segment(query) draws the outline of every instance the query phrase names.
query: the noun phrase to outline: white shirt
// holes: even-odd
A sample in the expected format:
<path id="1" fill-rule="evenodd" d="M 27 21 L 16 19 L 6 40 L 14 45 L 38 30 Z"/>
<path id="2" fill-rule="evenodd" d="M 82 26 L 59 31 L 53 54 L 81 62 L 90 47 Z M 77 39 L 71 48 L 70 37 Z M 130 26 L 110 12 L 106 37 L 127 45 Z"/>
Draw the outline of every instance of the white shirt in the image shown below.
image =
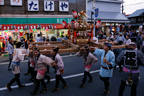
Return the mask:
<path id="1" fill-rule="evenodd" d="M 131 43 L 131 39 L 127 39 L 129 40 L 126 40 L 125 45 L 130 45 Z"/>
<path id="2" fill-rule="evenodd" d="M 98 43 L 98 38 L 97 37 L 93 37 L 94 43 Z"/>

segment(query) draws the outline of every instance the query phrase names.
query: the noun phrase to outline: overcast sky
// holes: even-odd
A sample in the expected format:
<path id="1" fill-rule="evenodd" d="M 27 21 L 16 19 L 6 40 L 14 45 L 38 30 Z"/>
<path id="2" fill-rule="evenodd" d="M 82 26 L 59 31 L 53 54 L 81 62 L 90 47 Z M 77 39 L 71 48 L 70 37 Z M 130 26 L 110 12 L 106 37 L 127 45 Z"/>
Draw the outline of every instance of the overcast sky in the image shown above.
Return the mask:
<path id="1" fill-rule="evenodd" d="M 126 14 L 130 14 L 139 9 L 144 9 L 144 0 L 124 0 L 124 12 L 126 12 Z M 141 4 L 136 4 L 136 3 L 140 3 Z"/>

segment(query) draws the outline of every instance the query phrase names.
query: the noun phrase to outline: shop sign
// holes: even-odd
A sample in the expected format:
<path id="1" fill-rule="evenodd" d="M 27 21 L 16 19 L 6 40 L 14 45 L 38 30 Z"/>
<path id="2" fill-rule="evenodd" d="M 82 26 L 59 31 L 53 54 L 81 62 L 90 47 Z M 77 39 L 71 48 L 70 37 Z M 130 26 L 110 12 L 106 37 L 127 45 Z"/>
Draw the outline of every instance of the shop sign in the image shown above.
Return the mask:
<path id="1" fill-rule="evenodd" d="M 39 0 L 28 0 L 28 11 L 39 11 Z"/>
<path id="2" fill-rule="evenodd" d="M 0 5 L 4 5 L 4 0 L 0 0 Z"/>
<path id="3" fill-rule="evenodd" d="M 44 11 L 54 11 L 54 1 L 44 0 Z"/>
<path id="4" fill-rule="evenodd" d="M 70 23 L 72 19 L 73 18 L 57 18 L 57 23 L 62 23 L 63 21 L 63 20 L 67 22 L 68 23 Z"/>
<path id="5" fill-rule="evenodd" d="M 10 0 L 10 4 L 16 6 L 22 6 L 22 0 Z"/>
<path id="6" fill-rule="evenodd" d="M 69 10 L 69 2 L 65 1 L 59 1 L 59 11 L 61 11 L 68 12 Z"/>

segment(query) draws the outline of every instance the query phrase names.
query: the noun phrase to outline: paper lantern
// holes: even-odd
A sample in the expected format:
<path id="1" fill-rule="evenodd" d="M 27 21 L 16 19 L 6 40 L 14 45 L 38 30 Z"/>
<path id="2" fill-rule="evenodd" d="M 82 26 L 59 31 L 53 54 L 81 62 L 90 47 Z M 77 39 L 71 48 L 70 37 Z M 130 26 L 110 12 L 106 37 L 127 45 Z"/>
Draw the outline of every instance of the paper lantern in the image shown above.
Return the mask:
<path id="1" fill-rule="evenodd" d="M 74 18 L 77 19 L 78 15 L 76 11 L 74 9 L 72 13 Z"/>
<path id="2" fill-rule="evenodd" d="M 66 21 L 63 20 L 62 24 L 64 28 L 67 28 L 67 24 Z"/>
<path id="3" fill-rule="evenodd" d="M 20 35 L 21 38 L 23 35 L 23 33 L 21 31 L 19 35 Z"/>
<path id="4" fill-rule="evenodd" d="M 95 26 L 97 29 L 100 28 L 101 24 L 101 21 L 97 21 L 96 24 L 96 26 Z"/>

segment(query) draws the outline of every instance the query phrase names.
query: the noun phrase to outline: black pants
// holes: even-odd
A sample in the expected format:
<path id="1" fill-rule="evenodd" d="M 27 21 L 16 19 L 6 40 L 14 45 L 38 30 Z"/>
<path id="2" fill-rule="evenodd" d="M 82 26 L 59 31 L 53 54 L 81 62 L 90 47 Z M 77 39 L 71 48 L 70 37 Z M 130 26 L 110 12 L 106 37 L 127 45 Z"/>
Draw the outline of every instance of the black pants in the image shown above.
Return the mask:
<path id="1" fill-rule="evenodd" d="M 15 76 L 8 84 L 8 86 L 10 86 L 16 81 L 19 87 L 20 85 L 21 87 L 20 79 L 19 81 L 20 76 L 20 72 L 19 74 L 15 74 Z"/>
<path id="2" fill-rule="evenodd" d="M 49 76 L 45 74 L 44 78 L 48 80 L 50 79 L 50 76 Z"/>
<path id="3" fill-rule="evenodd" d="M 84 76 L 82 82 L 84 85 L 87 79 L 87 75 L 90 79 L 91 81 L 93 79 L 90 73 L 85 71 L 84 74 Z"/>
<path id="4" fill-rule="evenodd" d="M 34 70 L 35 68 L 30 67 L 31 71 L 30 70 L 31 76 L 31 78 L 36 78 L 37 73 L 38 72 Z"/>
<path id="5" fill-rule="evenodd" d="M 28 64 L 28 68 L 27 73 L 31 73 L 30 61 L 29 59 Z"/>
<path id="6" fill-rule="evenodd" d="M 100 79 L 104 82 L 105 90 L 108 91 L 109 91 L 110 82 L 109 81 L 110 78 L 108 77 L 101 77 L 100 75 Z"/>
<path id="7" fill-rule="evenodd" d="M 127 82 L 121 81 L 121 84 L 119 90 L 119 95 L 117 96 L 123 96 L 123 93 L 125 89 L 126 83 Z M 137 85 L 138 83 L 134 84 L 131 86 L 131 95 L 129 96 L 136 96 L 137 91 L 136 93 L 137 87 Z"/>
<path id="8" fill-rule="evenodd" d="M 55 88 L 58 88 L 59 86 L 59 85 L 60 80 L 63 84 L 64 86 L 66 83 L 66 82 L 61 75 L 56 75 L 56 81 Z"/>
<path id="9" fill-rule="evenodd" d="M 37 78 L 36 81 L 34 91 L 37 92 L 38 92 L 40 86 L 40 82 L 43 88 L 47 88 L 45 83 L 44 80 L 45 79 L 38 80 Z"/>
<path id="10" fill-rule="evenodd" d="M 9 70 L 11 65 L 12 60 L 13 59 L 10 59 L 8 67 Z"/>

